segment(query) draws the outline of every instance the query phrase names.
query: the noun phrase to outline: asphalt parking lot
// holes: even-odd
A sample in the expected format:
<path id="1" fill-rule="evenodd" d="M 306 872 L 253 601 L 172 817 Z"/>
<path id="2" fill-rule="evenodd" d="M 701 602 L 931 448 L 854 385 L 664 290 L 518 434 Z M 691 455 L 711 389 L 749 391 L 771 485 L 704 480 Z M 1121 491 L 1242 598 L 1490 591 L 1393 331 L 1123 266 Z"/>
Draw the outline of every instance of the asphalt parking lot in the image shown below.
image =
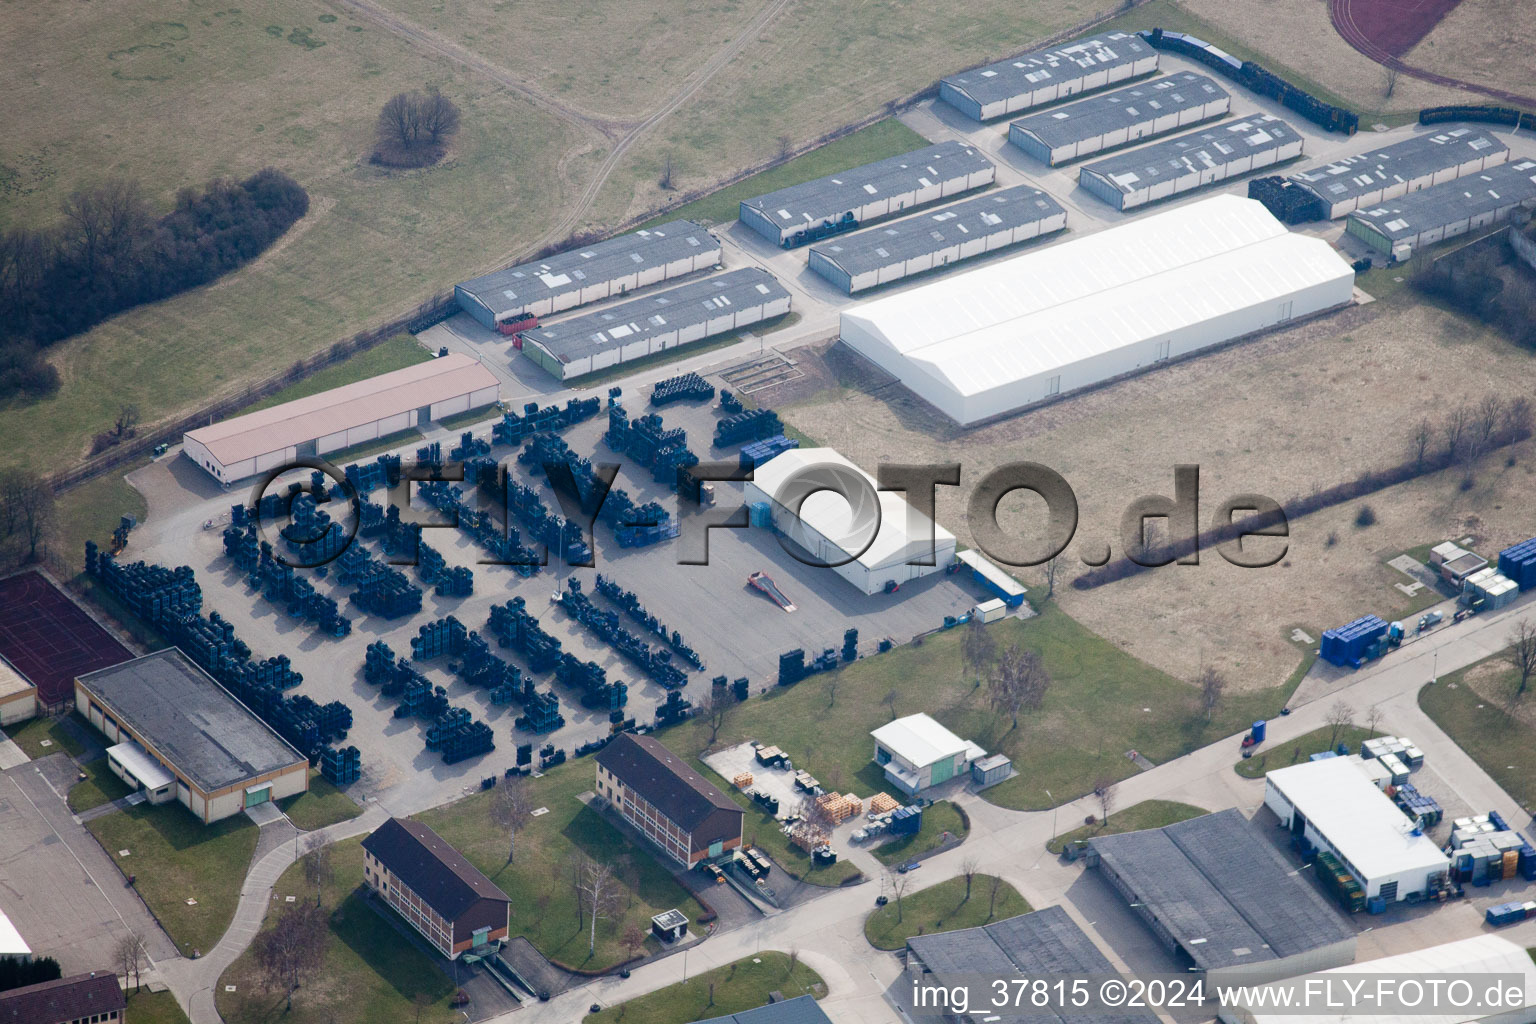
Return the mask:
<path id="1" fill-rule="evenodd" d="M 178 955 L 136 894 L 125 886 L 121 874 L 91 834 L 75 820 L 61 795 L 75 769 L 64 754 L 10 768 L 0 776 L 0 905 L 36 955 L 57 958 L 65 976 L 114 964 L 113 947 L 131 931 L 144 940 L 152 960 L 160 962 Z"/>
<path id="2" fill-rule="evenodd" d="M 521 595 L 533 615 L 571 653 L 604 666 L 610 678 L 629 682 L 628 714 L 647 724 L 667 695 L 660 685 L 638 678 L 633 666 L 553 603 L 556 587 L 573 578 L 590 594 L 597 572 L 609 575 L 701 654 L 705 670 L 692 673 L 685 697 L 698 701 L 714 676 L 748 677 L 754 694 L 776 683 L 779 654 L 799 646 L 811 659 L 827 648 L 841 648 L 844 628 L 858 628 L 861 653 L 873 653 L 882 637 L 904 643 L 987 597 L 963 576 L 933 575 L 892 595 L 865 595 L 830 571 L 801 564 L 765 530 L 717 529 L 708 531 L 708 565 L 679 565 L 679 558 L 694 535 L 643 548 L 621 549 L 607 525 L 598 524 L 592 568 L 549 567 L 527 580 L 506 567 L 480 564 L 482 550 L 458 529 L 427 529 L 423 538 L 453 565 L 469 566 L 475 574 L 475 593 L 467 598 L 437 597 L 426 587 L 421 614 L 391 621 L 359 613 L 346 602 L 352 588 L 315 578 L 316 589 L 333 597 L 354 620 L 353 633 L 340 641 L 321 634 L 249 588 L 243 575 L 223 553 L 221 531 L 230 504 L 249 496 L 245 486 L 213 493 L 188 477 L 180 458 L 156 463 L 134 475 L 133 483 L 149 493 L 153 515 L 134 535 L 122 561 L 142 559 L 170 566 L 191 565 L 203 590 L 203 613 L 217 610 L 250 646 L 256 659 L 285 653 L 305 679 L 299 691 L 322 703 L 340 699 L 352 707 L 355 724 L 347 740 L 362 750 L 364 792 L 396 791 L 395 811 L 439 804 L 514 762 L 516 744 L 528 742 L 567 750 L 608 733 L 607 711 L 581 709 L 573 690 L 545 678 L 537 681 L 559 694 L 567 725 L 553 734 L 534 736 L 512 730 L 518 707 L 492 707 L 485 694 L 447 672 L 447 657 L 417 664 L 429 678 L 496 732 L 497 751 L 450 766 L 424 747 L 425 721 L 393 718 L 395 704 L 362 679 L 365 648 L 378 639 L 405 656 L 421 624 L 452 614 L 472 630 L 485 630 L 490 607 Z M 675 511 L 677 498 L 641 467 L 628 465 L 600 442 L 608 420 L 605 413 L 564 432 L 571 449 L 598 462 L 621 462 L 615 486 L 625 488 L 637 504 L 654 500 Z M 690 445 L 704 460 L 734 459 L 737 448 L 712 449 L 713 424 L 720 415 L 711 403 L 683 403 L 660 410 L 666 425 L 686 428 Z M 746 583 L 751 572 L 767 571 L 799 609 L 788 614 Z M 515 465 L 516 477 L 539 490 L 551 508 L 557 507 L 548 486 Z M 716 484 L 718 505 L 739 501 L 740 484 Z M 647 412 L 644 393 L 623 396 L 632 416 Z M 527 671 L 517 654 L 504 650 L 497 653 Z M 493 454 L 507 460 L 514 450 L 498 446 Z"/>

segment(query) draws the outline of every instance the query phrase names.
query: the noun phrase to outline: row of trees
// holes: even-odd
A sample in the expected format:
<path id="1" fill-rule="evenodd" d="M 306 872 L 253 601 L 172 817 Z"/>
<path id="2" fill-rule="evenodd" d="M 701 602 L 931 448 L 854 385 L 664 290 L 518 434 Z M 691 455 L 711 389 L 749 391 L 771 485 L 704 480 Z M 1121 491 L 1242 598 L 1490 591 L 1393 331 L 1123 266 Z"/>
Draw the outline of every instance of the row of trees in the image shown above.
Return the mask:
<path id="1" fill-rule="evenodd" d="M 0 956 L 0 992 L 59 979 L 62 975 L 60 966 L 56 959 L 46 956 L 26 959 L 16 956 Z"/>
<path id="2" fill-rule="evenodd" d="M 209 282 L 255 258 L 308 211 L 308 195 L 291 177 L 271 167 L 241 181 L 218 179 L 201 188 L 184 188 L 169 213 L 158 217 L 136 180 L 117 178 L 71 193 L 61 205 L 61 221 L 46 229 L 15 228 L 0 235 L 0 398 L 22 393 L 40 395 L 57 388 L 57 373 L 41 359 L 44 348 L 133 306 L 162 299 Z"/>
<path id="3" fill-rule="evenodd" d="M 56 532 L 57 516 L 52 487 L 35 471 L 20 469 L 0 469 L 0 569 L 32 563 L 45 555 L 50 541 Z"/>

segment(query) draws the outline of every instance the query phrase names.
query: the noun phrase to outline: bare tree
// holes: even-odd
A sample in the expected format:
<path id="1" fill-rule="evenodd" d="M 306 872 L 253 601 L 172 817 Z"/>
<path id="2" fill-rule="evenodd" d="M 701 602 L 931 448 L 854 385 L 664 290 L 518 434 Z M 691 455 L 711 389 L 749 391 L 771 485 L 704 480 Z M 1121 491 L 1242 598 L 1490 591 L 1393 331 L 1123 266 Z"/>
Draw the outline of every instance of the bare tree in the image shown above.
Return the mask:
<path id="1" fill-rule="evenodd" d="M 15 540 L 26 547 L 28 553 L 22 561 L 35 561 L 47 540 L 55 531 L 57 520 L 53 490 L 41 476 L 34 471 L 15 469 L 0 472 L 0 525 L 5 529 L 0 534 L 0 542 Z"/>
<path id="2" fill-rule="evenodd" d="M 621 940 L 629 958 L 634 959 L 639 949 L 643 948 L 645 940 L 645 934 L 638 925 L 631 923 L 625 927 Z"/>
<path id="3" fill-rule="evenodd" d="M 995 915 L 996 902 L 999 896 L 1002 883 L 1002 879 L 1000 875 L 991 875 L 989 885 L 989 900 L 988 921 Z"/>
<path id="4" fill-rule="evenodd" d="M 708 745 L 712 746 L 716 741 L 720 730 L 725 723 L 729 714 L 735 706 L 735 702 L 725 684 L 713 685 L 709 695 L 705 700 L 704 708 L 705 716 L 709 729 Z"/>
<path id="5" fill-rule="evenodd" d="M 1044 570 L 1047 587 L 1047 592 L 1044 600 L 1050 600 L 1054 593 L 1054 589 L 1060 574 L 1063 564 L 1061 555 L 1057 555 L 1046 562 Z"/>
<path id="6" fill-rule="evenodd" d="M 1500 395 L 1490 392 L 1479 401 L 1474 412 L 1472 422 L 1474 437 L 1480 451 L 1486 451 L 1490 448 L 1504 417 L 1504 401 Z"/>
<path id="7" fill-rule="evenodd" d="M 1504 416 L 1504 428 L 1512 437 L 1520 439 L 1529 436 L 1536 424 L 1536 412 L 1534 412 L 1531 400 L 1525 396 L 1521 395 L 1510 400 L 1506 406 Z"/>
<path id="8" fill-rule="evenodd" d="M 583 901 L 590 921 L 589 954 L 595 954 L 595 936 L 597 923 L 600 918 L 611 917 L 617 908 L 620 895 L 611 865 L 590 858 L 583 858 L 578 885 L 578 890 Z"/>
<path id="9" fill-rule="evenodd" d="M 894 720 L 897 716 L 897 708 L 898 693 L 895 689 L 891 689 L 885 695 L 880 702 L 889 709 L 891 720 Z"/>
<path id="10" fill-rule="evenodd" d="M 1329 749 L 1334 749 L 1337 745 L 1339 734 L 1353 724 L 1354 708 L 1341 698 L 1337 700 L 1330 706 L 1327 717 L 1326 722 L 1331 729 Z"/>
<path id="11" fill-rule="evenodd" d="M 1510 639 L 1512 645 L 1507 655 L 1518 676 L 1518 682 L 1515 692 L 1516 698 L 1522 697 L 1527 689 L 1532 675 L 1536 673 L 1536 626 L 1528 621 L 1520 621 L 1512 632 Z"/>
<path id="12" fill-rule="evenodd" d="M 1101 812 L 1100 819 L 1102 823 L 1107 824 L 1110 814 L 1114 807 L 1117 794 L 1117 783 L 1111 776 L 1102 776 L 1094 783 L 1093 794 L 1099 804 Z"/>
<path id="13" fill-rule="evenodd" d="M 825 686 L 828 698 L 828 703 L 827 707 L 830 709 L 834 707 L 835 703 L 838 685 L 842 673 L 833 671 L 825 674 Z"/>
<path id="14" fill-rule="evenodd" d="M 1434 436 L 1434 427 L 1427 416 L 1421 419 L 1414 429 L 1411 439 L 1411 449 L 1414 453 L 1416 466 L 1422 469 Z"/>
<path id="15" fill-rule="evenodd" d="M 903 919 L 903 898 L 911 880 L 911 874 L 898 871 L 894 868 L 887 868 L 887 881 L 890 887 L 895 903 L 897 915 L 897 924 L 901 923 Z"/>
<path id="16" fill-rule="evenodd" d="M 1399 69 L 1395 67 L 1388 67 L 1386 75 L 1385 94 L 1385 98 L 1389 99 L 1393 96 L 1399 75 Z"/>
<path id="17" fill-rule="evenodd" d="M 493 823 L 507 834 L 508 850 L 507 864 L 512 864 L 515 858 L 516 836 L 531 818 L 534 802 L 526 779 L 522 776 L 513 776 L 505 779 L 493 792 L 489 810 Z"/>
<path id="18" fill-rule="evenodd" d="M 328 937 L 326 914 L 317 906 L 304 902 L 285 909 L 273 927 L 261 933 L 254 943 L 256 962 L 269 984 L 284 986 L 289 1011 L 292 1006 L 292 993 L 321 968 Z"/>
<path id="19" fill-rule="evenodd" d="M 429 992 L 423 991 L 417 991 L 412 997 L 412 1003 L 415 1009 L 415 1020 L 416 1024 L 420 1024 L 422 1011 L 432 1005 L 435 1001 Z"/>
<path id="20" fill-rule="evenodd" d="M 1465 453 L 1465 442 L 1471 415 L 1464 403 L 1453 408 L 1442 423 L 1441 432 L 1448 458 L 1454 461 Z"/>
<path id="21" fill-rule="evenodd" d="M 120 406 L 119 412 L 114 424 L 114 431 L 117 437 L 121 438 L 133 436 L 136 432 L 136 427 L 140 418 L 138 407 L 130 403 L 126 403 Z"/>
<path id="22" fill-rule="evenodd" d="M 980 617 L 973 616 L 965 630 L 961 641 L 962 668 L 971 672 L 975 681 L 973 688 L 978 688 L 997 655 L 997 642 Z"/>
<path id="23" fill-rule="evenodd" d="M 414 167 L 430 164 L 441 158 L 444 148 L 460 128 L 460 114 L 456 105 L 441 93 L 414 91 L 395 94 L 383 105 L 376 126 L 376 145 L 375 160 L 388 165 Z"/>
<path id="24" fill-rule="evenodd" d="M 965 881 L 965 896 L 963 902 L 968 902 L 972 894 L 973 883 L 979 869 L 978 861 L 973 855 L 962 860 L 961 871 Z"/>
<path id="25" fill-rule="evenodd" d="M 787 135 L 779 135 L 776 140 L 778 160 L 783 161 L 788 159 L 790 155 L 792 147 L 792 139 Z"/>
<path id="26" fill-rule="evenodd" d="M 1207 666 L 1202 672 L 1200 678 L 1200 703 L 1209 724 L 1212 719 L 1214 711 L 1219 704 L 1228 685 L 1226 677 L 1214 667 Z"/>
<path id="27" fill-rule="evenodd" d="M 303 872 L 308 883 L 315 888 L 316 905 L 322 905 L 324 889 L 333 882 L 335 875 L 334 866 L 331 859 L 331 849 L 325 837 L 319 834 L 313 834 L 306 841 L 306 854 L 303 860 Z"/>
<path id="28" fill-rule="evenodd" d="M 673 164 L 671 155 L 669 152 L 665 157 L 661 173 L 658 184 L 661 189 L 669 191 L 674 188 L 673 179 Z"/>
<path id="29" fill-rule="evenodd" d="M 1373 736 L 1379 734 L 1384 714 L 1383 710 L 1379 704 L 1373 704 L 1368 707 L 1364 721 L 1364 728 Z"/>
<path id="30" fill-rule="evenodd" d="M 149 236 L 154 217 L 136 182 L 125 179 L 111 179 L 95 187 L 72 192 L 60 206 L 67 225 L 62 237 L 66 248 L 80 270 L 89 278 L 111 269 L 126 269 Z"/>
<path id="31" fill-rule="evenodd" d="M 1006 649 L 999 658 L 989 682 L 989 703 L 999 713 L 1011 715 L 1012 728 L 1017 728 L 1020 713 L 1035 711 L 1042 706 L 1051 681 L 1038 654 L 1014 644 Z"/>
<path id="32" fill-rule="evenodd" d="M 114 949 L 114 955 L 117 969 L 123 978 L 124 984 L 128 984 L 131 978 L 137 992 L 140 987 L 140 976 L 147 954 L 143 939 L 136 933 L 129 933 L 120 938 Z"/>

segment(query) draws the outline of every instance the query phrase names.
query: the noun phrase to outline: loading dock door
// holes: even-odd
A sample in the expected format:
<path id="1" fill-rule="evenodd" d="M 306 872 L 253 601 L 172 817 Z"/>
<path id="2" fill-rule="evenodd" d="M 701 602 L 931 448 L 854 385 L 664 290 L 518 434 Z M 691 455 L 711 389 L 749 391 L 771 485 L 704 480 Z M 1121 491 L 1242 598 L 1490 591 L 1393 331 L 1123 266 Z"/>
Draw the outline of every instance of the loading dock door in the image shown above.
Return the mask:
<path id="1" fill-rule="evenodd" d="M 430 422 L 431 418 L 431 410 L 430 405 L 421 407 L 417 411 L 417 425 L 421 425 Z"/>
<path id="2" fill-rule="evenodd" d="M 1300 811 L 1293 809 L 1290 827 L 1290 831 L 1292 835 L 1303 835 L 1306 825 L 1306 820 Z"/>
<path id="3" fill-rule="evenodd" d="M 259 787 L 254 787 L 245 791 L 244 806 L 248 808 L 270 801 L 272 789 L 271 784 L 267 783 Z"/>

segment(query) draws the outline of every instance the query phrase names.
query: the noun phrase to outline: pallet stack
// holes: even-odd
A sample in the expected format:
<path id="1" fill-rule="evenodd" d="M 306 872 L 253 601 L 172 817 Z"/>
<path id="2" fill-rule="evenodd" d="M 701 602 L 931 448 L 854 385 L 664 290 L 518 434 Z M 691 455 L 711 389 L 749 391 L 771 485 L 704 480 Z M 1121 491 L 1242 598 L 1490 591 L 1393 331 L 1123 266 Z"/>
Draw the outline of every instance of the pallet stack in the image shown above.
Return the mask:
<path id="1" fill-rule="evenodd" d="M 754 775 L 750 772 L 741 772 L 734 776 L 731 783 L 737 788 L 744 791 L 752 786 L 754 782 Z"/>
<path id="2" fill-rule="evenodd" d="M 792 844 L 808 854 L 813 850 L 827 845 L 830 837 L 826 831 L 818 826 L 802 821 L 790 828 L 789 837 Z"/>
<path id="3" fill-rule="evenodd" d="M 882 814 L 890 812 L 901 806 L 900 802 L 889 794 L 882 791 L 871 797 L 868 806 L 868 813 L 873 814 Z"/>
<path id="4" fill-rule="evenodd" d="M 815 805 L 835 825 L 863 813 L 863 805 L 861 800 L 853 794 L 842 795 L 835 793 L 828 793 L 816 798 Z"/>

